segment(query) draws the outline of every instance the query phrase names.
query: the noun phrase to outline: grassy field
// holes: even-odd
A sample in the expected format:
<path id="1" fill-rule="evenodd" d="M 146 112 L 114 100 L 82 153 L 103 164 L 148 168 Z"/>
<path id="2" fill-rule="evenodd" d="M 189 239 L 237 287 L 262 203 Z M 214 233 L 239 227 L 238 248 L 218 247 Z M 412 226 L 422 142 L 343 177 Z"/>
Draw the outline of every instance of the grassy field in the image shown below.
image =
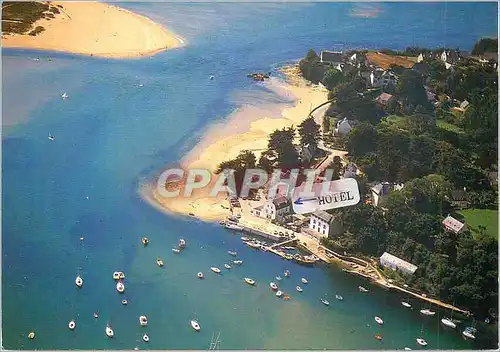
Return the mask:
<path id="1" fill-rule="evenodd" d="M 395 65 L 407 68 L 411 68 L 415 63 L 415 61 L 408 57 L 402 56 L 389 55 L 381 53 L 373 52 L 368 52 L 366 55 L 369 62 L 374 65 L 380 67 L 385 70 L 389 68 L 391 65 Z"/>
<path id="2" fill-rule="evenodd" d="M 436 123 L 437 127 L 459 134 L 461 134 L 465 132 L 459 127 L 453 124 L 446 122 L 442 120 L 437 120 Z"/>
<path id="3" fill-rule="evenodd" d="M 479 225 L 482 225 L 486 227 L 486 233 L 490 236 L 494 238 L 498 239 L 498 210 L 482 209 L 466 209 L 456 212 L 463 217 L 465 221 L 467 226 L 473 233 L 477 233 Z"/>

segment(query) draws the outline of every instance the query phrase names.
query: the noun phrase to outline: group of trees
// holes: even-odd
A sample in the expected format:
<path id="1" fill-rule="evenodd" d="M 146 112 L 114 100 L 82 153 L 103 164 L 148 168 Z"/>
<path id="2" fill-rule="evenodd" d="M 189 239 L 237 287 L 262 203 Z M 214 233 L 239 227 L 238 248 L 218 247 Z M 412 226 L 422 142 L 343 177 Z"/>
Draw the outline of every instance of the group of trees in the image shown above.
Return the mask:
<path id="1" fill-rule="evenodd" d="M 421 53 L 434 53 L 426 57 L 427 73 L 399 68 L 398 86 L 390 93 L 396 96 L 401 108 L 394 110 L 399 114 L 382 117 L 373 103 L 373 93 L 367 91 L 365 83 L 358 75 L 345 75 L 330 71 L 326 76 L 331 98 L 337 99 L 328 112 L 342 117 L 346 116 L 357 122 L 345 139 L 345 145 L 351 158 L 364 173 L 360 188 L 367 192 L 366 181 L 385 181 L 405 183 L 401 191 L 391 191 L 384 203 L 384 211 L 362 202 L 355 206 L 330 211 L 343 223 L 344 234 L 326 244 L 353 254 L 378 256 L 387 251 L 419 266 L 414 275 L 402 278 L 407 284 L 444 300 L 469 309 L 478 314 L 496 316 L 498 292 L 498 254 L 497 241 L 486 235 L 484 229 L 473 235 L 469 231 L 456 235 L 442 229 L 441 222 L 446 216 L 454 211 L 451 202 L 453 191 L 466 189 L 466 197 L 473 207 L 496 208 L 498 196 L 496 186 L 491 186 L 486 173 L 495 167 L 497 161 L 498 121 L 497 73 L 493 67 L 462 59 L 451 71 L 437 57 L 444 49 L 407 48 L 404 52 L 388 52 L 389 54 L 415 56 Z M 496 39 L 478 42 L 473 50 L 475 54 L 496 50 Z M 470 104 L 461 116 L 449 110 L 454 104 L 454 99 L 467 100 Z M 428 86 L 437 93 L 439 104 L 436 110 L 429 101 L 424 86 Z M 458 132 L 437 127 L 436 118 L 456 124 Z M 334 160 L 329 167 L 335 170 L 334 178 L 340 174 L 342 167 L 340 160 Z"/>

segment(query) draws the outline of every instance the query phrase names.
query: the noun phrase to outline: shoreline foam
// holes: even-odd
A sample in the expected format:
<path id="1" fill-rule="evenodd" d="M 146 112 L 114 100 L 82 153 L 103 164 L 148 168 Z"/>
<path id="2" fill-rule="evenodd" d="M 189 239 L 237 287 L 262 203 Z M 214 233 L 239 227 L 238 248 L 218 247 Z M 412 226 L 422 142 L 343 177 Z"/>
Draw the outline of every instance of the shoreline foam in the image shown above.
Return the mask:
<path id="1" fill-rule="evenodd" d="M 40 25 L 46 29 L 35 37 L 27 34 L 2 34 L 2 47 L 7 48 L 13 48 L 60 52 L 107 58 L 135 58 L 145 56 L 151 56 L 165 50 L 184 46 L 184 40 L 159 24 L 146 17 L 110 4 L 95 2 L 54 2 L 53 5 L 62 5 L 64 10 L 52 20 L 42 19 L 35 22 L 33 28 Z"/>

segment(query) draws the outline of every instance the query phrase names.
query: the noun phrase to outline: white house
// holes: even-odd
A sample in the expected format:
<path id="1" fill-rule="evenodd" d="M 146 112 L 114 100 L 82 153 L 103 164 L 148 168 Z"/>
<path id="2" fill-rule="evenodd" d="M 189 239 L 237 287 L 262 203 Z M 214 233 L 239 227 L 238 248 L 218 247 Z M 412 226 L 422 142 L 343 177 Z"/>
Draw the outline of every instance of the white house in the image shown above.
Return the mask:
<path id="1" fill-rule="evenodd" d="M 420 53 L 417 58 L 417 63 L 423 62 L 424 60 L 423 54 L 421 53 Z"/>
<path id="2" fill-rule="evenodd" d="M 382 205 L 384 201 L 389 193 L 390 190 L 398 191 L 402 189 L 404 186 L 403 184 L 392 184 L 388 182 L 383 182 L 377 184 L 371 188 L 372 198 L 372 204 L 376 207 Z"/>
<path id="3" fill-rule="evenodd" d="M 261 205 L 251 209 L 251 215 L 256 216 L 254 217 L 266 218 L 266 212 L 264 208 L 264 205 Z"/>
<path id="4" fill-rule="evenodd" d="M 286 197 L 281 196 L 268 201 L 265 206 L 265 210 L 267 218 L 274 220 L 278 219 L 291 213 L 292 209 L 291 203 Z"/>
<path id="5" fill-rule="evenodd" d="M 338 122 L 337 123 L 335 130 L 335 135 L 345 136 L 346 135 L 352 130 L 352 126 L 349 123 L 348 119 L 346 117 Z"/>
<path id="6" fill-rule="evenodd" d="M 458 234 L 464 232 L 467 228 L 465 224 L 461 222 L 449 215 L 443 220 L 442 225 L 445 230 Z"/>
<path id="7" fill-rule="evenodd" d="M 441 61 L 442 61 L 446 63 L 447 62 L 448 56 L 446 52 L 447 51 L 443 51 L 440 57 Z"/>
<path id="8" fill-rule="evenodd" d="M 385 251 L 379 259 L 380 265 L 384 267 L 389 268 L 395 271 L 397 270 L 405 274 L 410 275 L 414 273 L 418 268 L 417 266 L 395 256 Z"/>
<path id="9" fill-rule="evenodd" d="M 310 229 L 318 233 L 320 237 L 327 237 L 335 235 L 339 235 L 341 232 L 341 227 L 339 222 L 335 219 L 333 215 L 321 210 L 319 210 L 311 214 L 309 222 L 309 229 Z"/>
<path id="10" fill-rule="evenodd" d="M 357 54 L 355 53 L 351 56 L 350 56 L 349 60 L 351 63 L 355 63 L 357 60 Z"/>

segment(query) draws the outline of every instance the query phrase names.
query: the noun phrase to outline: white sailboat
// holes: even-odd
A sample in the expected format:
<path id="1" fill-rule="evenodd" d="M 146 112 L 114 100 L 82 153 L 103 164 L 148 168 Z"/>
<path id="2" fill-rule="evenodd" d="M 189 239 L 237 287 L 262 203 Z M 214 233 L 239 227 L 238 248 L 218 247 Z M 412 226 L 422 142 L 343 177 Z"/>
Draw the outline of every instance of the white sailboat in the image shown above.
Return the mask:
<path id="1" fill-rule="evenodd" d="M 411 304 L 407 302 L 403 301 L 401 303 L 404 307 L 411 308 Z"/>
<path id="2" fill-rule="evenodd" d="M 384 324 L 383 323 L 383 321 L 380 317 L 376 316 L 374 318 L 376 322 L 380 325 Z"/>
<path id="3" fill-rule="evenodd" d="M 433 311 L 432 311 L 429 309 L 422 309 L 421 308 L 420 313 L 427 316 L 433 316 L 437 313 Z"/>
<path id="4" fill-rule="evenodd" d="M 237 265 L 241 265 L 243 262 L 242 260 L 233 260 L 233 264 Z"/>
<path id="5" fill-rule="evenodd" d="M 143 341 L 145 342 L 149 342 L 149 336 L 145 333 L 143 336 Z"/>
<path id="6" fill-rule="evenodd" d="M 303 292 L 303 289 L 299 286 L 297 284 L 296 289 L 296 291 L 299 292 Z"/>
<path id="7" fill-rule="evenodd" d="M 68 98 L 69 96 L 65 91 L 61 96 L 62 99 L 64 100 Z"/>
<path id="8" fill-rule="evenodd" d="M 324 298 L 322 298 L 320 299 L 323 304 L 327 306 L 329 306 L 330 302 L 329 304 L 329 301 Z"/>
<path id="9" fill-rule="evenodd" d="M 144 326 L 144 327 L 148 325 L 148 321 L 146 316 L 144 315 L 143 315 L 139 317 L 139 320 L 140 326 Z"/>
<path id="10" fill-rule="evenodd" d="M 68 323 L 68 327 L 70 330 L 74 330 L 76 326 L 76 324 L 74 320 L 72 320 Z"/>
<path id="11" fill-rule="evenodd" d="M 255 280 L 254 280 L 250 278 L 245 277 L 244 280 L 244 281 L 250 285 L 255 285 Z"/>
<path id="12" fill-rule="evenodd" d="M 224 267 L 229 270 L 230 268 L 231 270 L 231 266 L 230 265 L 226 263 L 225 265 L 224 263 Z"/>
<path id="13" fill-rule="evenodd" d="M 417 338 L 416 340 L 417 344 L 419 344 L 421 346 L 427 346 L 427 342 L 423 339 L 421 338 Z"/>
<path id="14" fill-rule="evenodd" d="M 335 295 L 336 299 L 337 299 L 341 301 L 343 300 L 343 297 L 341 295 L 337 294 Z"/>
<path id="15" fill-rule="evenodd" d="M 114 332 L 110 326 L 109 327 L 109 323 L 106 327 L 105 332 L 108 337 L 111 338 L 114 336 Z"/>
<path id="16" fill-rule="evenodd" d="M 197 275 L 198 278 L 201 279 L 204 277 L 203 273 L 202 272 L 198 272 Z"/>
<path id="17" fill-rule="evenodd" d="M 80 275 L 78 275 L 75 280 L 75 283 L 78 288 L 81 288 L 83 285 L 83 280 Z"/>
<path id="18" fill-rule="evenodd" d="M 474 340 L 475 338 L 475 334 L 477 330 L 475 328 L 471 327 L 466 327 L 462 333 L 462 336 L 463 334 L 464 338 Z"/>
<path id="19" fill-rule="evenodd" d="M 211 270 L 216 273 L 220 273 L 221 271 L 219 268 L 215 267 L 211 267 Z"/>
<path id="20" fill-rule="evenodd" d="M 48 139 L 52 141 L 56 140 L 55 139 L 55 138 L 49 131 L 48 135 Z"/>
<path id="21" fill-rule="evenodd" d="M 200 331 L 201 328 L 197 320 L 191 320 L 190 323 L 191 327 L 196 331 Z"/>
<path id="22" fill-rule="evenodd" d="M 123 293 L 125 290 L 125 284 L 124 286 L 123 282 L 119 281 L 118 282 L 116 285 L 116 289 L 119 293 Z"/>
<path id="23" fill-rule="evenodd" d="M 308 282 L 306 278 L 301 278 L 301 282 L 304 284 L 307 284 Z"/>
<path id="24" fill-rule="evenodd" d="M 442 318 L 441 321 L 442 324 L 447 327 L 452 328 L 456 328 L 456 325 L 451 319 L 447 318 Z"/>
<path id="25" fill-rule="evenodd" d="M 277 290 L 278 288 L 277 284 L 273 282 L 270 282 L 270 286 L 272 290 Z"/>

